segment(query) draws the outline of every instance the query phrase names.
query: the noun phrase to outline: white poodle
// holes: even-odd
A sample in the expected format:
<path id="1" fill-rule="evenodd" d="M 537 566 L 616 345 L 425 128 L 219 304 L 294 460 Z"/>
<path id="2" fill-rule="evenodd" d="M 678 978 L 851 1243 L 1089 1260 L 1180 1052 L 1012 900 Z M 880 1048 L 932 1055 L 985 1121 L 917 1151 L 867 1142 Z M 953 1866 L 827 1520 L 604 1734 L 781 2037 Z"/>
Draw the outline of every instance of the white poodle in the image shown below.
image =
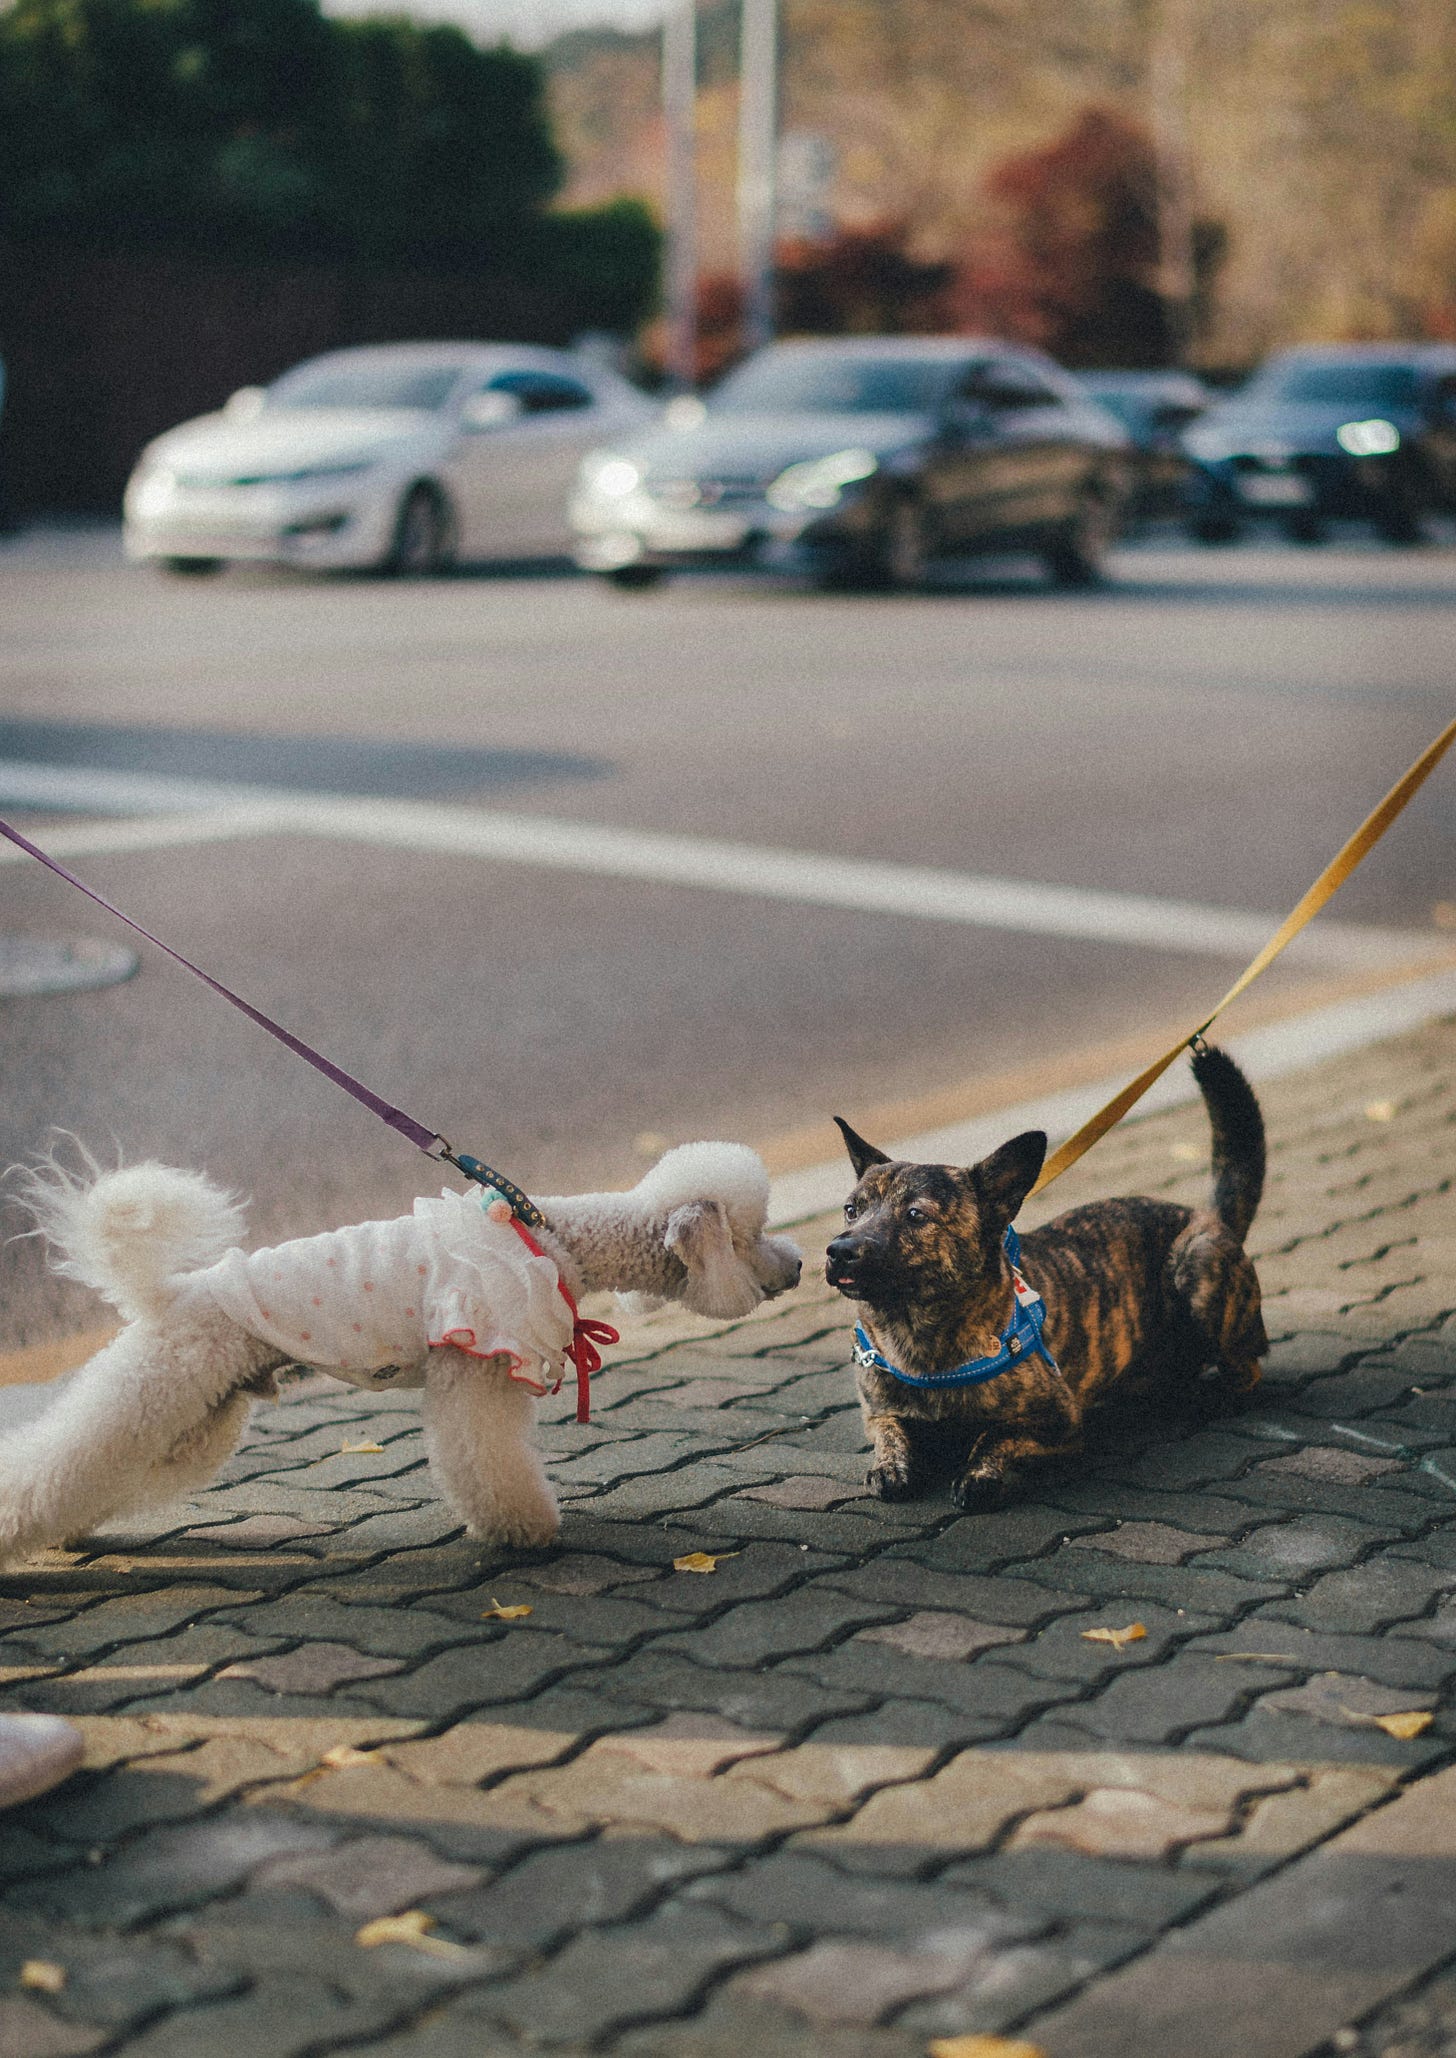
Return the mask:
<path id="1" fill-rule="evenodd" d="M 276 1370 L 299 1363 L 365 1388 L 423 1387 L 427 1453 L 439 1488 L 473 1534 L 504 1544 L 544 1544 L 558 1531 L 558 1507 L 530 1438 L 537 1399 L 583 1351 L 575 1298 L 600 1288 L 677 1302 L 706 1317 L 735 1318 L 798 1283 L 801 1255 L 789 1240 L 765 1234 L 768 1180 L 757 1154 L 739 1145 L 697 1142 L 670 1151 L 631 1191 L 542 1200 L 539 1242 L 516 1223 L 505 1202 L 480 1191 L 417 1200 L 412 1216 L 325 1233 L 247 1255 L 235 1245 L 243 1225 L 239 1205 L 200 1175 L 149 1163 L 75 1178 L 50 1165 L 25 1177 L 25 1201 L 55 1252 L 55 1270 L 101 1290 L 129 1325 L 72 1378 L 53 1403 L 0 1447 L 0 1563 L 79 1536 L 109 1518 L 169 1502 L 206 1484 L 237 1445 L 255 1399 L 276 1395 Z"/>

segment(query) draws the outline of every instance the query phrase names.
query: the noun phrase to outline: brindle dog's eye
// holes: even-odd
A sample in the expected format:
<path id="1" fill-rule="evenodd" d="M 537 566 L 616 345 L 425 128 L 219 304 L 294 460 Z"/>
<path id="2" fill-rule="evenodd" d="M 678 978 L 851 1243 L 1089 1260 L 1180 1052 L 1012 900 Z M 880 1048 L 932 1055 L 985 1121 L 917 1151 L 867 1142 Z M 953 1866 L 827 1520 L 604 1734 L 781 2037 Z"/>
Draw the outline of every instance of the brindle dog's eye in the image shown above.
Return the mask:
<path id="1" fill-rule="evenodd" d="M 922 1222 L 928 1219 L 924 1210 L 913 1204 L 906 1208 L 906 1219 L 915 1222 Z"/>
<path id="2" fill-rule="evenodd" d="M 845 1220 L 850 1221 L 854 1220 L 858 1212 L 856 1204 L 852 1201 L 845 1203 L 843 1211 Z"/>

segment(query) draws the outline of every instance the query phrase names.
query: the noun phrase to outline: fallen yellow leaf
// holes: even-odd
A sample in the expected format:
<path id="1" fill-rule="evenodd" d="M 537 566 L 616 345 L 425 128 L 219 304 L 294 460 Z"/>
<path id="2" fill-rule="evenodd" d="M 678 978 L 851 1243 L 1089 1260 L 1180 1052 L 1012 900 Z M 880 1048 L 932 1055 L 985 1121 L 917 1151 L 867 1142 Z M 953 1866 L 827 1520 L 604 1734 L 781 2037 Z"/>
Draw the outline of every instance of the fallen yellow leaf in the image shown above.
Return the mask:
<path id="1" fill-rule="evenodd" d="M 1097 1628 L 1080 1633 L 1083 1640 L 1109 1644 L 1118 1649 L 1129 1643 L 1145 1639 L 1147 1635 L 1146 1627 L 1137 1621 L 1121 1629 Z"/>
<path id="2" fill-rule="evenodd" d="M 384 1454 L 384 1448 L 381 1444 L 371 1441 L 352 1442 L 344 1441 L 340 1448 L 341 1454 Z"/>
<path id="3" fill-rule="evenodd" d="M 1387 1123 L 1394 1120 L 1397 1112 L 1396 1104 L 1388 1099 L 1369 1103 L 1364 1110 L 1367 1120 L 1378 1123 Z"/>
<path id="4" fill-rule="evenodd" d="M 420 1910 L 410 1910 L 397 1915 L 378 1918 L 366 1924 L 355 1933 L 356 1945 L 370 1949 L 389 1944 L 400 1944 L 440 1958 L 470 1957 L 469 1947 L 429 1935 L 434 1926 L 434 1918 Z"/>
<path id="5" fill-rule="evenodd" d="M 1426 1711 L 1409 1711 L 1370 1715 L 1341 1706 L 1340 1712 L 1353 1722 L 1378 1726 L 1387 1734 L 1399 1740 L 1410 1740 L 1422 1734 L 1434 1720 L 1433 1713 Z"/>
<path id="6" fill-rule="evenodd" d="M 724 1560 L 741 1554 L 736 1551 L 714 1554 L 696 1551 L 674 1559 L 673 1569 L 680 1572 L 707 1574 L 715 1572 L 718 1564 Z"/>
<path id="7" fill-rule="evenodd" d="M 19 1984 L 22 1988 L 60 1994 L 67 1984 L 67 1973 L 64 1967 L 54 1962 L 41 1960 L 26 1960 L 19 1970 Z"/>
<path id="8" fill-rule="evenodd" d="M 379 1754 L 372 1750 L 363 1750 L 345 1743 L 332 1748 L 323 1754 L 318 1764 L 300 1776 L 294 1783 L 297 1788 L 307 1786 L 326 1776 L 331 1771 L 373 1762 Z"/>
<path id="9" fill-rule="evenodd" d="M 1003 2038 L 992 2034 L 976 2033 L 935 2039 L 928 2045 L 928 2058 L 1047 2058 L 1044 2048 L 1023 2040 Z"/>
<path id="10" fill-rule="evenodd" d="M 480 1620 L 496 1619 L 510 1621 L 530 1616 L 533 1611 L 532 1606 L 527 1604 L 502 1605 L 492 1596 L 492 1607 L 482 1612 Z"/>

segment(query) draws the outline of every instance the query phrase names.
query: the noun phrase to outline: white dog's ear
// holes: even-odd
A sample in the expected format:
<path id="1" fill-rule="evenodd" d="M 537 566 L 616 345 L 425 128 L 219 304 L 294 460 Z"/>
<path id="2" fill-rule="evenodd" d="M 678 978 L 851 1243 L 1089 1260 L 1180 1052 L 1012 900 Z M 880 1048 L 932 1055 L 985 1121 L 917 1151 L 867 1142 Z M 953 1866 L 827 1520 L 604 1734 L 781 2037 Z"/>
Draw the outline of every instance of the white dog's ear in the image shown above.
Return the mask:
<path id="1" fill-rule="evenodd" d="M 735 1250 L 726 1211 L 717 1200 L 696 1200 L 675 1208 L 668 1217 L 664 1238 L 666 1248 L 678 1257 L 688 1272 L 688 1283 L 681 1300 L 691 1311 L 718 1318 L 731 1318 L 749 1313 L 763 1299 L 763 1289 Z"/>

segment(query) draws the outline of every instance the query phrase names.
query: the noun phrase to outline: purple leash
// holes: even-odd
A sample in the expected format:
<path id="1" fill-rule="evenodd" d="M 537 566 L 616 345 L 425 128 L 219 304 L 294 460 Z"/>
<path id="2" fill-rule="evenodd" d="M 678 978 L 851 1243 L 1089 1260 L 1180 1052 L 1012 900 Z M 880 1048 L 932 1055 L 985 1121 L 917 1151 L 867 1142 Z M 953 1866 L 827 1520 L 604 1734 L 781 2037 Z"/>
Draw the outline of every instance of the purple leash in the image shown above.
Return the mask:
<path id="1" fill-rule="evenodd" d="M 467 1178 L 500 1192 L 518 1219 L 533 1227 L 544 1226 L 544 1218 L 523 1190 L 493 1168 L 466 1154 L 456 1155 L 445 1138 L 391 1104 L 138 923 L 1 819 L 0 834 L 194 975 L 270 1035 L 359 1102 L 431 1158 L 450 1163 Z"/>

